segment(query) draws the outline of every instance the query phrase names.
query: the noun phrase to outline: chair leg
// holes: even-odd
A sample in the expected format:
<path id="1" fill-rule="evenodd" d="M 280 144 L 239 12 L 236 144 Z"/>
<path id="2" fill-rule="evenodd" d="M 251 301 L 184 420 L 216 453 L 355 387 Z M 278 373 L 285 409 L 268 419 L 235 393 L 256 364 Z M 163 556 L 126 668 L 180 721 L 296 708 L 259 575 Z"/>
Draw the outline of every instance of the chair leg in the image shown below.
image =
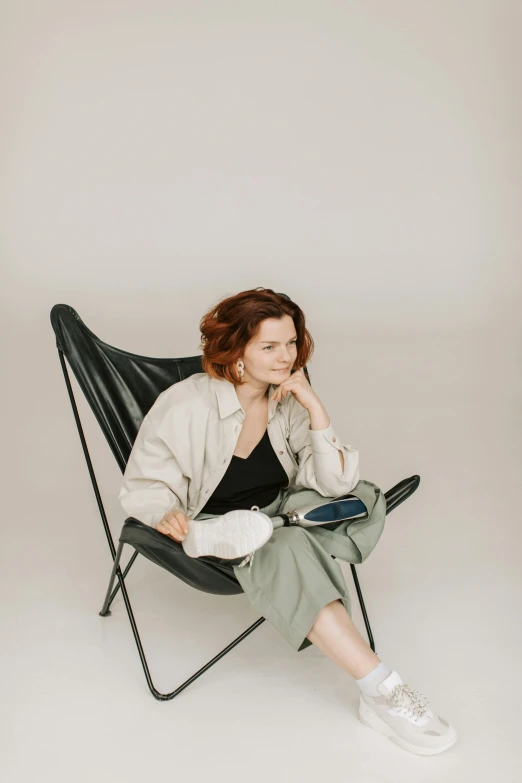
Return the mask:
<path id="1" fill-rule="evenodd" d="M 116 574 L 116 570 L 117 566 L 116 561 L 119 561 L 123 544 L 121 542 L 117 552 L 115 562 L 111 576 L 109 587 L 103 607 L 99 614 L 102 616 L 106 616 L 111 614 L 110 607 L 114 599 L 120 588 L 119 581 L 111 595 L 110 593 Z M 136 549 L 123 572 L 123 578 L 124 580 L 139 553 Z"/>
<path id="2" fill-rule="evenodd" d="M 123 547 L 123 542 L 120 542 L 116 555 L 104 604 L 100 614 L 102 616 L 110 615 L 108 608 L 110 604 L 110 596 L 115 577 L 118 577 L 129 619 L 148 686 L 153 696 L 160 701 L 171 700 L 229 652 L 266 620 L 263 616 L 259 619 L 230 644 L 171 693 L 162 693 L 157 690 L 153 683 L 141 640 L 139 634 L 121 570 L 119 566 L 119 562 Z"/>
<path id="3" fill-rule="evenodd" d="M 98 613 L 102 616 L 106 616 L 111 614 L 109 607 L 112 600 L 115 595 L 111 596 L 111 591 L 116 577 L 116 573 L 119 565 L 119 561 L 123 550 L 124 542 L 120 542 L 116 554 L 108 588 L 102 610 Z M 137 549 L 136 552 L 137 555 Z"/>
<path id="4" fill-rule="evenodd" d="M 367 633 L 370 647 L 375 654 L 375 645 L 369 621 L 364 602 L 355 566 L 352 562 L 350 566 L 359 601 Z"/>

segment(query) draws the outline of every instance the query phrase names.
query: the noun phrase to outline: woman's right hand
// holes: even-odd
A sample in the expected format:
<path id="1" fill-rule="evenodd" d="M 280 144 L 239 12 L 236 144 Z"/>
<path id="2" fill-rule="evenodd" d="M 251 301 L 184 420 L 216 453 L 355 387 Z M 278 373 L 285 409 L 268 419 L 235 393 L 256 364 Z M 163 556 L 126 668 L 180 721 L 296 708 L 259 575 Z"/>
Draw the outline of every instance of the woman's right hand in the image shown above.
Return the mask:
<path id="1" fill-rule="evenodd" d="M 159 532 L 172 538 L 177 542 L 181 542 L 189 531 L 189 522 L 192 520 L 180 510 L 174 510 L 169 512 L 159 521 L 155 527 Z"/>

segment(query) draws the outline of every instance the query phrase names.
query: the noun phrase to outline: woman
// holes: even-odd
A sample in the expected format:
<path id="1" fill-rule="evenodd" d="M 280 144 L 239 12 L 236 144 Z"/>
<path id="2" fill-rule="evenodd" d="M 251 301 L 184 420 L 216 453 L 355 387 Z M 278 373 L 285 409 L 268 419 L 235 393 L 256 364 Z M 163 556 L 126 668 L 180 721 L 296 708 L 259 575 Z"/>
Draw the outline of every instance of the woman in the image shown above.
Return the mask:
<path id="1" fill-rule="evenodd" d="M 360 481 L 358 450 L 339 441 L 322 402 L 310 386 L 303 370 L 313 353 L 313 340 L 305 325 L 305 315 L 295 303 L 270 289 L 256 288 L 224 299 L 209 311 L 200 322 L 203 370 L 168 388 L 158 398 L 145 417 L 129 457 L 119 498 L 126 512 L 183 545 L 188 555 L 201 556 L 196 541 L 203 526 L 214 535 L 215 549 L 205 550 L 210 560 L 220 552 L 217 543 L 228 535 L 232 540 L 248 521 L 258 536 L 254 556 L 227 559 L 249 600 L 298 652 L 313 644 L 353 677 L 360 689 L 359 719 L 409 751 L 423 755 L 443 752 L 456 742 L 456 731 L 433 712 L 422 694 L 410 688 L 397 673 L 379 659 L 353 625 L 349 592 L 336 558 L 360 564 L 370 554 L 382 534 L 386 509 L 385 499 L 380 489 L 370 482 Z M 283 524 L 293 510 L 321 505 L 348 492 L 362 499 L 369 513 L 365 518 L 307 527 Z"/>

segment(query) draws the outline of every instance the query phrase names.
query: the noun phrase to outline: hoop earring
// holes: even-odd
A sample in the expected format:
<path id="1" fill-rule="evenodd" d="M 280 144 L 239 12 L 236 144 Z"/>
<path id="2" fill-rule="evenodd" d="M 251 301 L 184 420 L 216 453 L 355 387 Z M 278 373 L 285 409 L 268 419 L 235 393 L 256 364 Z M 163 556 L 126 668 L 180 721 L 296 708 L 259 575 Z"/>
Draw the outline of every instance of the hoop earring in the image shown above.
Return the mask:
<path id="1" fill-rule="evenodd" d="M 244 364 L 242 360 L 238 360 L 237 365 L 238 372 L 241 380 L 243 380 L 244 374 Z"/>

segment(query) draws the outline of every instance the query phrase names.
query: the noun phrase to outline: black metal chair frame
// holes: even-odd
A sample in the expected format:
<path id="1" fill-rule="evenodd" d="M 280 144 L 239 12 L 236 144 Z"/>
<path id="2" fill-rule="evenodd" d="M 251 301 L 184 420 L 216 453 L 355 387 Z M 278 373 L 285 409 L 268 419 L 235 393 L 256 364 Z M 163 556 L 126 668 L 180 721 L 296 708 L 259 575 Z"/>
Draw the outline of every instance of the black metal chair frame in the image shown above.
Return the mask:
<path id="1" fill-rule="evenodd" d="M 105 617 L 111 614 L 110 607 L 120 587 L 148 686 L 153 696 L 160 701 L 167 701 L 174 698 L 261 625 L 266 619 L 261 617 L 219 653 L 174 690 L 168 693 L 162 693 L 154 686 L 125 583 L 126 578 L 139 552 L 135 550 L 123 572 L 119 564 L 125 542 L 121 540 L 116 550 L 108 522 L 78 411 L 66 364 L 64 352 L 57 338 L 58 354 L 78 431 L 97 503 L 113 561 L 113 565 L 108 588 L 100 615 Z M 386 493 L 386 514 L 410 496 L 417 489 L 421 476 L 415 475 L 400 482 Z M 370 647 L 375 653 L 375 645 L 355 565 L 350 562 L 350 567 L 367 633 Z M 130 522 L 136 523 L 135 519 L 131 517 L 125 520 L 124 526 Z M 82 321 L 73 309 L 69 308 L 80 322 Z M 116 577 L 119 583 L 113 589 Z M 53 309 L 68 306 L 56 305 Z"/>

